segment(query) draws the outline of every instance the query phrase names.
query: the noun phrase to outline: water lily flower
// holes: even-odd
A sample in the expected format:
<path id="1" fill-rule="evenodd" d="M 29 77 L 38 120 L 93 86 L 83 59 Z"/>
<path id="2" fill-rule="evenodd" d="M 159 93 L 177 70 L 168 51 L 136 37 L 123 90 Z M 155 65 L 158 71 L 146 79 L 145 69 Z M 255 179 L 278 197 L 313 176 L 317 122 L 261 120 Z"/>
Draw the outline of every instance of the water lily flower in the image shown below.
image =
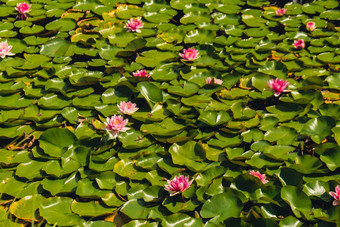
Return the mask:
<path id="1" fill-rule="evenodd" d="M 190 182 L 188 176 L 184 176 L 182 175 L 178 177 L 176 175 L 175 178 L 172 180 L 167 180 L 168 185 L 165 185 L 165 190 L 169 192 L 171 197 L 172 196 L 173 196 L 182 192 L 183 192 L 189 188 L 193 181 L 193 178 Z"/>
<path id="2" fill-rule="evenodd" d="M 252 171 L 249 172 L 249 174 L 254 176 L 260 179 L 263 184 L 265 184 L 269 182 L 270 181 L 266 180 L 266 175 L 264 174 L 262 174 L 258 171 L 256 172 L 252 170 Z"/>
<path id="3" fill-rule="evenodd" d="M 335 192 L 329 192 L 330 195 L 335 199 L 332 204 L 334 205 L 332 206 L 336 206 L 339 205 L 340 199 L 340 185 L 337 185 L 335 189 Z"/>
<path id="4" fill-rule="evenodd" d="M 139 17 L 135 19 L 131 18 L 130 19 L 126 24 L 125 28 L 129 29 L 128 30 L 128 32 L 135 32 L 139 33 L 142 31 L 139 29 L 143 28 L 144 23 L 142 23 L 141 17 Z"/>
<path id="5" fill-rule="evenodd" d="M 30 11 L 31 5 L 27 3 L 18 3 L 15 8 L 18 12 L 19 13 L 16 18 L 18 19 L 25 20 L 27 18 L 28 14 Z"/>
<path id="6" fill-rule="evenodd" d="M 306 25 L 306 29 L 309 31 L 311 31 L 315 30 L 316 27 L 315 22 L 308 22 Z"/>
<path id="7" fill-rule="evenodd" d="M 275 90 L 274 96 L 276 96 L 276 97 L 280 95 L 282 91 L 283 92 L 286 92 L 286 90 L 285 90 L 289 84 L 289 82 L 281 79 L 276 78 L 275 80 L 273 79 L 268 81 L 267 83 L 271 88 L 274 92 Z"/>
<path id="8" fill-rule="evenodd" d="M 281 16 L 285 15 L 285 14 L 287 10 L 288 9 L 282 8 L 281 9 L 277 9 L 276 12 L 275 10 L 276 16 Z"/>
<path id="9" fill-rule="evenodd" d="M 189 61 L 193 61 L 198 58 L 198 56 L 199 52 L 194 48 L 190 48 L 186 49 L 183 49 L 183 53 L 178 54 L 185 60 Z"/>
<path id="10" fill-rule="evenodd" d="M 224 82 L 220 79 L 208 77 L 206 80 L 206 84 L 216 84 L 220 85 Z"/>
<path id="11" fill-rule="evenodd" d="M 151 75 L 147 73 L 148 72 L 144 69 L 142 70 L 137 70 L 137 71 L 132 73 L 134 77 L 145 77 L 150 78 Z"/>
<path id="12" fill-rule="evenodd" d="M 111 116 L 111 118 L 107 117 L 106 122 L 104 123 L 106 126 L 106 130 L 110 132 L 113 136 L 114 138 L 117 137 L 119 132 L 124 132 L 130 129 L 127 127 L 125 127 L 128 122 L 128 119 L 126 119 L 124 120 L 122 116 L 118 115 L 113 115 L 115 116 Z"/>
<path id="13" fill-rule="evenodd" d="M 12 48 L 12 46 L 10 45 L 8 45 L 7 41 L 2 41 L 4 42 L 0 42 L 0 56 L 1 58 L 5 58 L 7 56 L 13 56 L 14 54 L 10 52 Z"/>
<path id="14" fill-rule="evenodd" d="M 139 108 L 136 107 L 136 104 L 129 101 L 129 102 L 122 101 L 119 105 L 117 104 L 118 107 L 120 111 L 120 113 L 125 114 L 131 115 L 136 112 Z"/>
<path id="15" fill-rule="evenodd" d="M 302 49 L 306 48 L 305 47 L 305 43 L 304 40 L 300 39 L 299 39 L 295 41 L 294 40 L 293 46 L 297 49 L 301 48 Z"/>
<path id="16" fill-rule="evenodd" d="M 20 14 L 25 14 L 29 13 L 31 6 L 30 4 L 26 3 L 18 3 L 15 8 Z"/>

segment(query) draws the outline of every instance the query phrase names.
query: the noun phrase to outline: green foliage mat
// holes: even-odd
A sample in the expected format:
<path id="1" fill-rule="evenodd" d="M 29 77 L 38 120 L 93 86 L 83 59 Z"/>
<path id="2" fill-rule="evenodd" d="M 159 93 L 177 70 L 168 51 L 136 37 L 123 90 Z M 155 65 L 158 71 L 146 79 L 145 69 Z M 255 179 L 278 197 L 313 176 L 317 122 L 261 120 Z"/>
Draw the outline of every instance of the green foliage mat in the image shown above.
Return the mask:
<path id="1" fill-rule="evenodd" d="M 0 41 L 7 41 L 15 55 L 0 59 L 0 138 L 2 146 L 0 157 L 0 226 L 80 226 L 103 227 L 116 225 L 125 227 L 140 226 L 336 226 L 340 221 L 340 206 L 332 206 L 333 199 L 329 194 L 340 182 L 340 65 L 339 0 L 315 0 L 305 4 L 287 3 L 285 16 L 275 16 L 275 7 L 265 0 L 34 0 L 27 20 L 17 19 L 16 0 L 2 0 L 0 6 Z M 137 103 L 138 111 L 130 116 L 125 115 L 130 129 L 121 133 L 113 140 L 105 130 L 105 118 L 119 113 L 117 105 L 123 100 Z M 167 180 L 183 174 L 194 180 L 190 188 L 181 194 L 170 197 L 164 186 Z M 290 89 L 276 98 L 266 82 L 276 78 L 288 80 Z M 141 17 L 144 25 L 140 33 L 126 31 L 125 24 L 129 19 Z M 199 50 L 199 58 L 194 61 L 183 61 L 178 54 L 189 47 Z M 252 169 L 266 175 L 269 183 L 265 184 L 249 173 Z M 134 77 L 132 73 L 142 69 L 152 73 L 150 79 Z M 307 46 L 303 49 L 297 49 L 291 44 L 302 38 Z M 205 84 L 208 77 L 223 80 L 222 84 Z M 315 31 L 307 31 L 306 24 L 312 20 L 316 25 Z"/>

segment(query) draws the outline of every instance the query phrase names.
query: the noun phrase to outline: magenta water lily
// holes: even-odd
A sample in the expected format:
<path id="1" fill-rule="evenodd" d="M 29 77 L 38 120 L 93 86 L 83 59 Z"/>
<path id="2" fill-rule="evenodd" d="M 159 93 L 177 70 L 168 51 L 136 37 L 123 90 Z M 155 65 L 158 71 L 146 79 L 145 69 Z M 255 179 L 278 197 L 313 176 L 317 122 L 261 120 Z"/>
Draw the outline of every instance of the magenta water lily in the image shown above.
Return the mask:
<path id="1" fill-rule="evenodd" d="M 275 12 L 277 16 L 281 16 L 285 15 L 285 14 L 287 11 L 287 9 L 283 8 L 279 9 L 278 8 Z"/>
<path id="2" fill-rule="evenodd" d="M 15 8 L 20 14 L 26 14 L 30 12 L 31 5 L 27 3 L 18 3 Z"/>
<path id="3" fill-rule="evenodd" d="M 299 40 L 295 40 L 293 44 L 293 46 L 297 49 L 304 49 L 305 47 L 305 43 L 303 39 L 297 39 Z"/>
<path id="4" fill-rule="evenodd" d="M 15 8 L 18 12 L 20 14 L 16 17 L 19 19 L 24 20 L 27 18 L 28 14 L 30 11 L 31 5 L 27 3 L 23 2 L 25 3 L 18 3 Z"/>
<path id="5" fill-rule="evenodd" d="M 223 80 L 215 78 L 208 77 L 206 80 L 206 84 L 216 84 L 221 85 L 223 82 Z"/>
<path id="6" fill-rule="evenodd" d="M 128 122 L 128 119 L 123 120 L 125 119 L 122 116 L 118 115 L 113 115 L 115 116 L 107 117 L 105 124 L 106 126 L 106 130 L 112 134 L 114 136 L 112 137 L 117 137 L 119 133 L 120 132 L 124 132 L 130 129 L 131 128 L 125 127 Z"/>
<path id="7" fill-rule="evenodd" d="M 139 108 L 136 107 L 136 104 L 129 101 L 129 102 L 122 101 L 119 105 L 117 103 L 118 109 L 119 107 L 119 112 L 123 114 L 131 115 L 136 112 Z"/>
<path id="8" fill-rule="evenodd" d="M 178 177 L 176 175 L 173 180 L 167 180 L 168 185 L 165 185 L 165 190 L 169 192 L 171 197 L 175 195 L 183 192 L 189 188 L 193 181 L 193 178 L 190 182 L 189 180 L 189 176 L 186 176 L 182 175 Z"/>
<path id="9" fill-rule="evenodd" d="M 138 71 L 132 73 L 134 77 L 143 77 L 150 78 L 151 74 L 148 74 L 146 70 L 144 69 L 140 70 L 136 70 Z"/>
<path id="10" fill-rule="evenodd" d="M 10 45 L 8 45 L 7 41 L 2 41 L 4 42 L 0 42 L 0 56 L 1 58 L 5 58 L 7 56 L 13 56 L 14 54 L 10 52 L 12 48 L 12 46 Z"/>
<path id="11" fill-rule="evenodd" d="M 254 172 L 256 171 L 253 170 L 249 172 L 249 174 L 254 176 L 260 179 L 263 184 L 265 184 L 269 182 L 270 181 L 266 180 L 266 176 L 265 174 L 261 174 L 259 171 Z"/>
<path id="12" fill-rule="evenodd" d="M 185 49 L 184 48 L 183 53 L 178 54 L 185 60 L 189 61 L 193 61 L 197 59 L 198 58 L 199 52 L 194 48 L 187 48 L 189 49 Z"/>
<path id="13" fill-rule="evenodd" d="M 142 23 L 142 21 L 140 17 L 139 17 L 135 19 L 132 18 L 127 22 L 125 27 L 128 29 L 128 32 L 135 32 L 139 33 L 142 31 L 139 29 L 143 28 L 144 23 Z"/>
<path id="14" fill-rule="evenodd" d="M 337 185 L 335 189 L 335 192 L 332 191 L 328 193 L 334 198 L 333 204 L 332 202 L 333 206 L 335 206 L 339 205 L 340 201 L 340 185 Z"/>
<path id="15" fill-rule="evenodd" d="M 306 24 L 306 29 L 309 31 L 314 31 L 316 29 L 316 25 L 315 22 L 311 22 L 313 21 L 309 22 Z"/>
<path id="16" fill-rule="evenodd" d="M 275 80 L 273 79 L 267 82 L 271 89 L 275 92 L 274 95 L 276 96 L 278 96 L 282 93 L 280 92 L 284 92 L 287 90 L 285 90 L 289 84 L 289 82 L 282 79 L 280 79 L 276 78 Z"/>

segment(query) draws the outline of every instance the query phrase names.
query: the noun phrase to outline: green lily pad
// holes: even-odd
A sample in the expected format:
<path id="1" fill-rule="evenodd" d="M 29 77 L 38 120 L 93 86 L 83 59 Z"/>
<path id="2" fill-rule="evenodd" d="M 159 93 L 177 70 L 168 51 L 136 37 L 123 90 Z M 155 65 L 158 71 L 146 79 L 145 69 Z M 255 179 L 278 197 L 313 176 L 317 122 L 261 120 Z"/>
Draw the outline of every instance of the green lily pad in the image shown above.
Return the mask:
<path id="1" fill-rule="evenodd" d="M 115 164 L 114 167 L 113 171 L 119 175 L 125 177 L 132 179 L 141 180 L 145 178 L 146 172 L 144 172 L 135 167 L 133 161 L 123 160 L 121 160 Z"/>
<path id="2" fill-rule="evenodd" d="M 310 199 L 305 193 L 294 186 L 289 185 L 287 186 L 283 186 L 281 190 L 281 196 L 283 200 L 289 204 L 292 210 L 296 217 L 301 218 L 304 213 L 306 213 L 310 212 L 311 208 L 311 201 Z"/>
<path id="3" fill-rule="evenodd" d="M 39 207 L 40 214 L 49 224 L 54 225 L 66 226 L 69 225 L 78 225 L 81 219 L 78 215 L 72 213 L 71 209 L 72 199 L 67 197 L 52 197 L 45 200 L 40 204 L 40 209 Z"/>
<path id="4" fill-rule="evenodd" d="M 335 122 L 333 118 L 324 116 L 316 118 L 310 119 L 301 130 L 301 134 L 307 135 L 311 137 L 313 141 L 319 144 L 323 139 L 331 134 L 331 129 L 335 126 Z"/>
<path id="5" fill-rule="evenodd" d="M 199 120 L 211 126 L 214 126 L 223 124 L 229 121 L 231 118 L 227 112 L 223 111 L 218 111 L 220 112 L 214 111 L 202 111 L 198 119 Z"/>
<path id="6" fill-rule="evenodd" d="M 65 148 L 71 145 L 76 141 L 76 137 L 73 133 L 66 129 L 54 128 L 46 130 L 40 137 L 39 144 L 39 145 L 44 151 L 47 154 L 53 157 L 61 157 L 61 156 L 64 152 L 64 148 Z"/>
<path id="7" fill-rule="evenodd" d="M 68 18 L 63 18 L 52 21 L 45 26 L 46 30 L 56 30 L 60 31 L 60 32 L 73 30 L 76 26 L 76 21 L 74 19 Z"/>
<path id="8" fill-rule="evenodd" d="M 286 67 L 283 63 L 276 61 L 267 61 L 263 66 L 258 69 L 258 71 L 266 74 L 274 76 L 280 79 L 285 79 L 286 76 L 288 71 Z"/>
<path id="9" fill-rule="evenodd" d="M 320 157 L 321 161 L 325 163 L 328 168 L 332 171 L 333 171 L 339 167 L 339 161 L 340 157 L 339 153 L 339 149 L 335 148 L 331 149 L 330 149 L 323 153 Z"/>
<path id="10" fill-rule="evenodd" d="M 179 165 L 184 165 L 188 167 L 189 169 L 193 169 L 194 171 L 198 171 L 202 170 L 205 166 L 206 164 L 202 162 L 205 158 L 205 156 L 203 152 L 203 149 L 201 145 L 193 141 L 190 141 L 184 144 L 180 143 L 176 143 L 172 145 L 169 149 L 169 151 L 171 155 L 173 163 Z"/>
<path id="11" fill-rule="evenodd" d="M 231 217 L 239 217 L 240 213 L 240 212 L 243 208 L 243 205 L 240 199 L 233 194 L 229 192 L 224 192 L 224 193 L 216 195 L 206 201 L 203 205 L 200 213 L 203 218 L 214 218 L 218 217 L 219 220 L 222 221 L 227 219 Z"/>
<path id="12" fill-rule="evenodd" d="M 203 224 L 202 219 L 194 218 L 186 214 L 182 213 L 176 213 L 165 217 L 162 221 L 162 225 L 165 226 L 181 227 L 181 226 L 185 227 L 194 226 L 200 226 Z"/>
<path id="13" fill-rule="evenodd" d="M 37 219 L 35 215 L 35 211 L 39 208 L 40 203 L 42 203 L 45 198 L 39 194 L 35 195 L 32 195 L 26 196 L 22 198 L 18 201 L 12 203 L 9 209 L 10 213 L 14 215 L 18 218 L 23 219 L 27 221 L 33 221 L 33 220 L 37 221 Z"/>
<path id="14" fill-rule="evenodd" d="M 137 84 L 137 86 L 141 93 L 148 103 L 151 108 L 157 103 L 162 101 L 163 100 L 163 96 L 160 88 L 155 85 L 151 83 L 145 82 L 141 82 Z"/>
<path id="15" fill-rule="evenodd" d="M 87 216 L 94 217 L 103 215 L 111 213 L 115 211 L 116 210 L 115 208 L 105 207 L 102 205 L 97 201 L 83 202 L 79 202 L 74 200 L 71 205 L 71 209 L 73 213 L 77 214 L 80 216 Z"/>
<path id="16" fill-rule="evenodd" d="M 70 43 L 64 39 L 59 38 L 55 38 L 53 39 L 52 39 L 43 44 L 40 51 L 40 54 L 45 55 L 49 57 L 62 57 L 67 51 L 70 45 Z"/>

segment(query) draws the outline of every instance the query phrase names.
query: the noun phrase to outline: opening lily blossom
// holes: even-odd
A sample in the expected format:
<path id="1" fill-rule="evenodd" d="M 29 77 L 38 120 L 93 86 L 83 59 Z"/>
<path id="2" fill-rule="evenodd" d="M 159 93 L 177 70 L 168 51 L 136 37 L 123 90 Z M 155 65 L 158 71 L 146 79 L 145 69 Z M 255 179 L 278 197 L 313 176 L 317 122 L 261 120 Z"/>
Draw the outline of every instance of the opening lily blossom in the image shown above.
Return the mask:
<path id="1" fill-rule="evenodd" d="M 249 172 L 249 174 L 254 176 L 260 179 L 263 184 L 265 184 L 269 182 L 270 181 L 266 180 L 266 175 L 264 174 L 262 174 L 258 171 L 256 172 L 252 170 L 252 171 Z"/>
<path id="2" fill-rule="evenodd" d="M 288 90 L 285 90 L 289 84 L 289 82 L 281 79 L 276 78 L 275 80 L 273 79 L 267 82 L 268 84 L 275 93 L 274 92 L 274 96 L 276 96 L 276 97 L 280 95 L 282 91 L 283 92 L 285 92 Z"/>
<path id="3" fill-rule="evenodd" d="M 10 52 L 12 48 L 12 46 L 10 45 L 8 45 L 7 41 L 2 41 L 4 42 L 0 42 L 0 56 L 1 58 L 5 58 L 7 56 L 13 56 L 14 54 Z"/>
<path id="4" fill-rule="evenodd" d="M 300 39 L 296 40 L 295 40 L 293 44 L 293 46 L 297 49 L 301 48 L 302 49 L 306 48 L 305 47 L 305 43 L 304 40 Z"/>
<path id="5" fill-rule="evenodd" d="M 193 61 L 197 59 L 199 54 L 199 52 L 194 48 L 189 48 L 187 49 L 183 49 L 183 53 L 178 54 L 185 60 L 189 61 Z"/>
<path id="6" fill-rule="evenodd" d="M 144 23 L 142 23 L 142 21 L 140 17 L 139 17 L 135 19 L 131 18 L 130 19 L 126 24 L 125 28 L 129 29 L 128 30 L 128 32 L 135 32 L 139 33 L 142 31 L 139 29 L 143 28 Z"/>
<path id="7" fill-rule="evenodd" d="M 137 71 L 132 73 L 134 77 L 145 77 L 150 78 L 151 74 L 148 74 L 146 70 L 144 69 L 142 70 L 137 70 Z"/>
<path id="8" fill-rule="evenodd" d="M 115 116 L 111 116 L 111 118 L 107 117 L 106 122 L 104 123 L 106 126 L 106 130 L 110 132 L 115 137 L 113 138 L 117 137 L 119 132 L 124 132 L 130 129 L 131 128 L 125 127 L 128 122 L 128 119 L 126 119 L 124 120 L 122 116 L 118 115 L 113 115 Z"/>
<path id="9" fill-rule="evenodd" d="M 206 80 L 206 84 L 216 84 L 220 85 L 224 82 L 220 79 L 208 77 Z"/>
<path id="10" fill-rule="evenodd" d="M 27 3 L 18 3 L 15 8 L 18 12 L 19 13 L 16 18 L 19 19 L 24 20 L 28 17 L 28 13 L 30 12 L 31 5 Z"/>
<path id="11" fill-rule="evenodd" d="M 339 205 L 340 201 L 340 185 L 337 185 L 335 189 L 335 192 L 332 192 L 332 191 L 328 193 L 335 199 L 332 204 L 334 206 L 335 206 Z"/>
<path id="12" fill-rule="evenodd" d="M 306 28 L 308 31 L 312 31 L 316 29 L 316 26 L 314 22 L 309 22 L 306 24 Z"/>
<path id="13" fill-rule="evenodd" d="M 172 196 L 173 196 L 182 192 L 183 192 L 189 188 L 193 181 L 193 178 L 190 182 L 188 176 L 180 175 L 182 176 L 177 177 L 176 175 L 175 178 L 172 180 L 167 180 L 168 185 L 165 185 L 165 190 L 169 192 L 171 197 Z"/>
<path id="14" fill-rule="evenodd" d="M 18 3 L 15 8 L 20 14 L 25 14 L 29 13 L 31 6 L 30 4 L 26 3 Z"/>
<path id="15" fill-rule="evenodd" d="M 136 112 L 139 108 L 136 107 L 136 104 L 129 101 L 129 102 L 122 101 L 119 105 L 117 104 L 118 107 L 120 111 L 119 112 L 123 114 L 126 114 L 131 115 Z"/>
<path id="16" fill-rule="evenodd" d="M 282 8 L 281 9 L 277 9 L 276 12 L 275 10 L 276 16 L 281 16 L 285 15 L 285 14 L 287 10 L 288 9 Z"/>

